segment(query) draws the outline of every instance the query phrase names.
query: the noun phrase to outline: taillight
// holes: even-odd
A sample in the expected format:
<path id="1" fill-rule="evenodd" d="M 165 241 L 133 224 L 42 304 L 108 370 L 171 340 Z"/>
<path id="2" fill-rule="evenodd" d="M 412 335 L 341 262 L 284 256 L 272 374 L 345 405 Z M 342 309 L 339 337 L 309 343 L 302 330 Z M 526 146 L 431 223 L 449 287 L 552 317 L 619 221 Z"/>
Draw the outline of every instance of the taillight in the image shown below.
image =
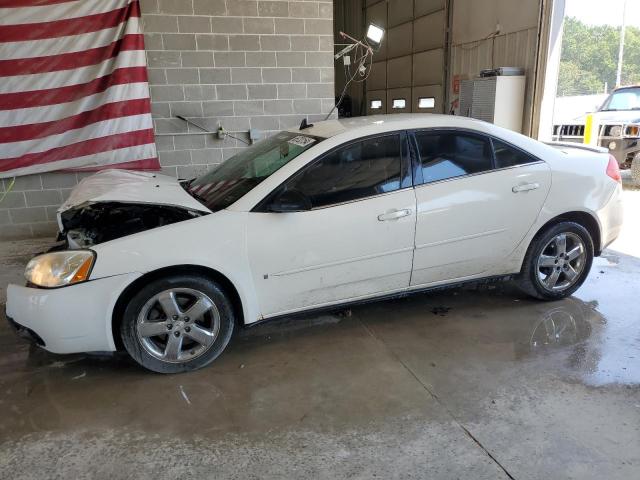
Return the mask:
<path id="1" fill-rule="evenodd" d="M 614 155 L 609 155 L 609 161 L 606 170 L 606 174 L 615 181 L 621 182 L 621 176 L 617 160 L 612 156 Z"/>

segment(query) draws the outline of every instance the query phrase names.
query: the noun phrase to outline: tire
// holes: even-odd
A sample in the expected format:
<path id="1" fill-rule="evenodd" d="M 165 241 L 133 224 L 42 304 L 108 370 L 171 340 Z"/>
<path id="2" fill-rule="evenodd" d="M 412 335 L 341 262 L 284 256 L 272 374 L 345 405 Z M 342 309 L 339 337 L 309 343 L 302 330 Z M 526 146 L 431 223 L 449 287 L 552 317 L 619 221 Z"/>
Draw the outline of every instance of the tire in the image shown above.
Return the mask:
<path id="1" fill-rule="evenodd" d="M 146 369 L 160 373 L 178 373 L 196 370 L 206 366 L 215 360 L 227 346 L 233 334 L 235 319 L 232 304 L 222 288 L 214 281 L 199 276 L 187 275 L 175 275 L 153 281 L 146 285 L 131 298 L 124 311 L 120 332 L 125 349 L 136 362 Z"/>
<path id="2" fill-rule="evenodd" d="M 631 166 L 631 176 L 634 184 L 640 186 L 640 153 L 636 154 L 632 161 Z"/>
<path id="3" fill-rule="evenodd" d="M 579 224 L 565 221 L 551 226 L 542 231 L 533 239 L 525 257 L 521 272 L 515 281 L 519 289 L 532 297 L 544 300 L 558 300 L 572 295 L 583 283 L 588 275 L 592 265 L 594 253 L 593 239 L 587 230 Z M 571 260 L 578 246 L 582 246 L 582 253 Z M 565 253 L 562 252 L 561 244 L 563 235 L 565 239 Z"/>

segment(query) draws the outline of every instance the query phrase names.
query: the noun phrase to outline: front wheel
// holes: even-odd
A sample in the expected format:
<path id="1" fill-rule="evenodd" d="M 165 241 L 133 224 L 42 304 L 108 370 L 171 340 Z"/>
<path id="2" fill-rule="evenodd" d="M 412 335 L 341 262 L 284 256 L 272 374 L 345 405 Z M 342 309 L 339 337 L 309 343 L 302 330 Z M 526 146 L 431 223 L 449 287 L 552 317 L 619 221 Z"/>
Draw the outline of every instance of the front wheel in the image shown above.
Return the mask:
<path id="1" fill-rule="evenodd" d="M 522 270 L 516 281 L 517 286 L 526 293 L 536 298 L 548 300 L 555 300 L 567 297 L 574 293 L 584 282 L 590 270 L 593 260 L 594 250 L 593 241 L 588 231 L 582 226 L 573 222 L 561 222 L 546 229 L 534 238 L 525 257 Z"/>
<path id="2" fill-rule="evenodd" d="M 234 316 L 232 304 L 218 284 L 208 279 L 190 275 L 176 275 L 150 282 L 132 297 L 125 309 L 120 331 L 125 348 L 132 358 L 143 367 L 159 373 L 177 373 L 194 370 L 208 365 L 219 356 L 229 343 L 234 327 Z"/>

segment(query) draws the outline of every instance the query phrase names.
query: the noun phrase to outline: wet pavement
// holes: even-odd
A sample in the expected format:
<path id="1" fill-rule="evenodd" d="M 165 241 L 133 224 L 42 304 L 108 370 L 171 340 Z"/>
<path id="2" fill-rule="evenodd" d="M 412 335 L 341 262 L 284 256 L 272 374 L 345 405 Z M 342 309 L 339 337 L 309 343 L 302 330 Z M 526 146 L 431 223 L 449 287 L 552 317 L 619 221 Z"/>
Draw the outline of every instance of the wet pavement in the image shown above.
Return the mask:
<path id="1" fill-rule="evenodd" d="M 621 238 L 595 263 L 587 283 L 570 299 L 549 303 L 530 300 L 504 285 L 460 289 L 370 304 L 339 313 L 270 323 L 240 332 L 224 355 L 209 368 L 186 375 L 163 376 L 143 371 L 121 354 L 53 356 L 15 338 L 2 321 L 0 332 L 0 478 L 290 478 L 468 478 L 481 479 L 640 478 L 640 245 L 640 217 L 631 209 L 640 207 L 640 192 L 625 192 L 628 222 Z M 42 245 L 41 241 L 0 244 L 0 286 L 20 280 L 24 263 Z"/>

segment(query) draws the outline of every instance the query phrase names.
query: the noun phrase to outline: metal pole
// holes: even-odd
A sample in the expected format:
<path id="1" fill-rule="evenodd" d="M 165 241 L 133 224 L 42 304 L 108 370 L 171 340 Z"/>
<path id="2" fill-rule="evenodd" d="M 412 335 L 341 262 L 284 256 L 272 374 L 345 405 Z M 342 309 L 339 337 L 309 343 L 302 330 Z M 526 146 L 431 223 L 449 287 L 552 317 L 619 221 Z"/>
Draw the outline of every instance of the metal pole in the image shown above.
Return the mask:
<path id="1" fill-rule="evenodd" d="M 619 49 L 617 70 L 616 81 L 616 87 L 621 86 L 621 78 L 623 61 L 624 47 L 625 41 L 626 19 L 627 0 L 623 0 L 623 14 L 621 30 L 620 37 L 620 42 Z"/>

